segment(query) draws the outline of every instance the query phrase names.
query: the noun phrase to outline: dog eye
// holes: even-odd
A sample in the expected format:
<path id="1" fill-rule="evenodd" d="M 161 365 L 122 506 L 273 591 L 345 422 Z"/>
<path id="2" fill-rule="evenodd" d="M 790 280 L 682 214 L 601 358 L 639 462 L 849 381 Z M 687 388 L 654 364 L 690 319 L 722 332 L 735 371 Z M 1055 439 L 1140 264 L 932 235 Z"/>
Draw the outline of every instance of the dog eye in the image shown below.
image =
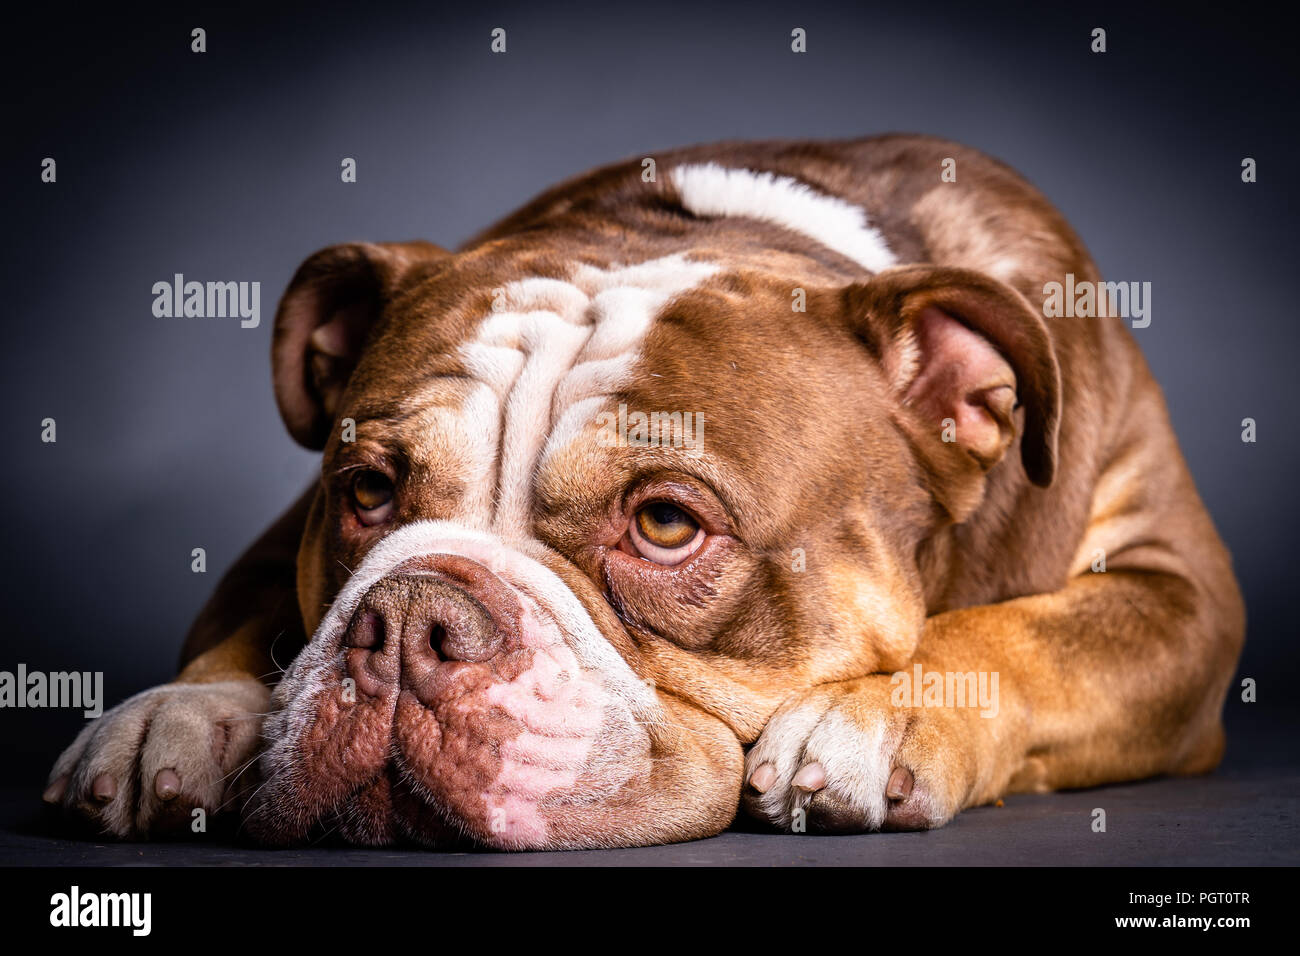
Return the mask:
<path id="1" fill-rule="evenodd" d="M 697 551 L 705 536 L 703 529 L 695 519 L 683 509 L 669 502 L 660 501 L 644 505 L 636 512 L 629 528 L 629 537 L 633 546 L 642 557 L 658 564 L 674 565 L 684 561 Z"/>
<path id="2" fill-rule="evenodd" d="M 391 479 L 384 473 L 373 470 L 364 470 L 357 473 L 352 481 L 351 492 L 358 516 L 363 524 L 372 525 L 386 520 L 391 512 L 394 489 Z"/>

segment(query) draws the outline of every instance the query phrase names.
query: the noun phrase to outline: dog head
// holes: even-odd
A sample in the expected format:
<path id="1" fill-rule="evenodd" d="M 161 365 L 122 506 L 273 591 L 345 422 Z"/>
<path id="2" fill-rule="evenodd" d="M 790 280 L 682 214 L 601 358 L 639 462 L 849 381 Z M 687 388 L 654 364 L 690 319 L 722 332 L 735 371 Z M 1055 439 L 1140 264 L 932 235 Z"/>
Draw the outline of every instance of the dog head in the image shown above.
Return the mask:
<path id="1" fill-rule="evenodd" d="M 746 257 L 720 246 L 664 247 L 613 263 L 596 238 L 494 240 L 453 255 L 425 243 L 339 246 L 317 253 L 299 269 L 279 308 L 273 345 L 277 401 L 293 437 L 323 452 L 322 477 L 299 556 L 299 602 L 311 639 L 276 688 L 260 787 L 245 822 L 258 838 L 281 843 L 333 828 L 353 842 L 547 848 L 634 845 L 709 836 L 727 826 L 738 807 L 744 749 L 787 695 L 812 685 L 905 666 L 921 631 L 926 603 L 916 555 L 926 537 L 977 508 L 989 470 L 1004 459 L 1040 484 L 1052 479 L 1060 380 L 1044 326 L 1017 292 L 979 273 L 923 266 L 890 269 L 854 283 L 797 256 Z"/>

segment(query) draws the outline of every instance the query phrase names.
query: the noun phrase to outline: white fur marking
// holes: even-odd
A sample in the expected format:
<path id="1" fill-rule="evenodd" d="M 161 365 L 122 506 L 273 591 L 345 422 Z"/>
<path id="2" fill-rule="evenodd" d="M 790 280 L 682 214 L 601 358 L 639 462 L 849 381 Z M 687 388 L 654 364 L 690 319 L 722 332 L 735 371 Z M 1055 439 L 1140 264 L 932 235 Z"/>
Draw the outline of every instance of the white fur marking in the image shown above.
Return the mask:
<path id="1" fill-rule="evenodd" d="M 529 537 L 533 481 L 540 458 L 569 441 L 594 419 L 601 400 L 625 384 L 640 345 L 659 310 L 670 298 L 695 286 L 718 270 L 715 264 L 688 260 L 683 253 L 635 265 L 605 269 L 579 264 L 568 281 L 532 277 L 506 285 L 502 299 L 506 309 L 486 317 L 475 339 L 460 350 L 467 371 L 488 386 L 497 401 L 497 409 L 477 423 L 491 435 L 479 448 L 500 455 L 496 513 L 489 527 L 508 538 Z"/>
<path id="2" fill-rule="evenodd" d="M 881 233 L 870 224 L 863 209 L 835 197 L 820 193 L 793 178 L 745 169 L 731 169 L 713 163 L 679 165 L 670 172 L 670 178 L 680 197 L 683 208 L 698 216 L 715 217 L 746 217 L 767 221 L 800 233 L 845 256 L 872 272 L 879 272 L 896 264 L 896 259 Z"/>

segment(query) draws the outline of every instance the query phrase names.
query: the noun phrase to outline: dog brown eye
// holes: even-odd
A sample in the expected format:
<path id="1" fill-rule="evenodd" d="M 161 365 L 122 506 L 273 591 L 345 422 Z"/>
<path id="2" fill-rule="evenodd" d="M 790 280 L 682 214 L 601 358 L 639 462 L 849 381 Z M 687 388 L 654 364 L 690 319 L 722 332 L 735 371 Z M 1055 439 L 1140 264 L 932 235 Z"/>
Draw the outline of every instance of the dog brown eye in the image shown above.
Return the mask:
<path id="1" fill-rule="evenodd" d="M 639 510 L 636 516 L 637 525 L 642 537 L 655 546 L 672 549 L 687 543 L 694 535 L 699 526 L 683 511 L 670 503 L 658 502 L 646 506 Z"/>
<path id="2" fill-rule="evenodd" d="M 352 497 L 364 523 L 376 523 L 385 519 L 392 501 L 394 489 L 391 479 L 384 473 L 373 470 L 366 470 L 356 473 L 352 483 Z"/>
<path id="3" fill-rule="evenodd" d="M 653 502 L 640 508 L 636 513 L 629 529 L 629 537 L 637 552 L 645 559 L 664 565 L 674 565 L 686 560 L 698 549 L 704 538 L 704 533 L 698 522 L 686 511 L 668 502 Z"/>

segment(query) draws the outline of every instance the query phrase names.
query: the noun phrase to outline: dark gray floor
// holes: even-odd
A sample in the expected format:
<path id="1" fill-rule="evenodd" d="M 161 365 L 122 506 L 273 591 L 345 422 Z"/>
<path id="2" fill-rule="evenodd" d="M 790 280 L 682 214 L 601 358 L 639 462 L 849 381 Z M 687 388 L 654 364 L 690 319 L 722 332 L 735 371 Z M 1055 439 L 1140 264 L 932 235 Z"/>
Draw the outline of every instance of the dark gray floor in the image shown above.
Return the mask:
<path id="1" fill-rule="evenodd" d="M 1300 864 L 1300 773 L 1295 742 L 1300 734 L 1300 711 L 1229 702 L 1226 713 L 1229 745 L 1222 767 L 1209 777 L 1167 778 L 1079 791 L 1005 797 L 1004 807 L 981 807 L 962 813 L 948 826 L 931 832 L 830 837 L 739 831 L 692 843 L 639 849 L 553 853 L 439 853 L 419 849 L 373 850 L 333 846 L 274 851 L 252 848 L 211 833 L 192 842 L 115 844 L 59 836 L 39 804 L 51 746 L 15 738 L 8 742 L 30 744 L 28 759 L 16 753 L 11 775 L 0 788 L 0 865 L 39 866 L 301 865 L 456 866 L 603 865 L 633 866 L 788 865 L 895 866 L 911 865 L 1292 866 Z M 1106 833 L 1092 832 L 1093 809 L 1106 810 Z"/>
<path id="2" fill-rule="evenodd" d="M 1003 807 L 976 808 L 961 815 L 947 827 L 932 832 L 829 837 L 733 832 L 694 843 L 640 849 L 557 853 L 440 853 L 417 850 L 372 850 L 326 847 L 281 851 L 257 850 L 231 843 L 107 844 L 52 838 L 31 792 L 7 789 L 0 798 L 0 813 L 17 823 L 0 830 L 0 861 L 12 865 L 383 865 L 387 866 L 566 865 L 809 865 L 893 866 L 910 865 L 1294 865 L 1300 862 L 1296 817 L 1300 773 L 1264 768 L 1256 770 L 1229 770 L 1204 778 L 1159 780 L 1081 791 L 1007 798 Z M 1106 809 L 1106 833 L 1094 833 L 1090 824 L 1096 807 Z"/>

